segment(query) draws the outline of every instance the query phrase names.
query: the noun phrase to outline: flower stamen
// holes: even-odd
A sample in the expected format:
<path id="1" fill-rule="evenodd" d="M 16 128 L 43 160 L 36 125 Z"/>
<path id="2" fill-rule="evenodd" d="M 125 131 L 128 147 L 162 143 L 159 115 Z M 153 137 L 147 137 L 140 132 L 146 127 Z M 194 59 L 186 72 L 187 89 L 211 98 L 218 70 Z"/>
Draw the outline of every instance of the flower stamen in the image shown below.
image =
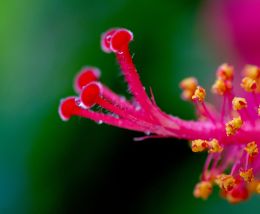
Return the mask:
<path id="1" fill-rule="evenodd" d="M 230 121 L 227 123 L 226 124 L 226 132 L 227 136 L 231 136 L 236 134 L 239 129 L 240 129 L 243 124 L 243 119 L 242 121 L 241 117 L 236 117 L 234 118 Z"/>
<path id="2" fill-rule="evenodd" d="M 232 175 L 220 174 L 222 175 L 218 175 L 215 181 L 217 185 L 219 185 L 220 188 L 226 191 L 231 191 L 233 188 L 235 184 L 235 180 L 233 176 Z"/>
<path id="3" fill-rule="evenodd" d="M 143 140 L 151 138 L 179 138 L 191 141 L 191 148 L 193 152 L 200 152 L 207 151 L 207 158 L 203 167 L 200 182 L 195 186 L 194 196 L 203 199 L 207 199 L 211 193 L 214 183 L 219 186 L 222 194 L 229 202 L 234 203 L 246 200 L 253 192 L 260 193 L 260 159 L 258 155 L 260 121 L 256 114 L 260 115 L 259 101 L 260 97 L 260 69 L 256 66 L 246 66 L 244 70 L 244 77 L 241 82 L 241 86 L 247 93 L 243 93 L 243 97 L 237 96 L 233 90 L 234 67 L 226 63 L 217 68 L 215 83 L 212 87 L 212 93 L 222 96 L 223 103 L 220 111 L 211 104 L 206 101 L 206 90 L 198 85 L 198 81 L 193 77 L 186 78 L 180 84 L 183 100 L 193 101 L 199 114 L 196 121 L 189 121 L 167 114 L 158 107 L 151 89 L 149 96 L 142 83 L 129 51 L 129 44 L 133 39 L 133 32 L 123 28 L 113 28 L 103 34 L 101 40 L 101 47 L 105 53 L 114 53 L 119 64 L 133 98 L 128 100 L 114 92 L 104 84 L 100 82 L 100 70 L 95 67 L 84 67 L 75 78 L 74 87 L 78 95 L 61 100 L 59 108 L 59 114 L 62 120 L 67 121 L 73 116 L 77 116 L 90 119 L 100 124 L 103 123 L 114 126 L 144 133 L 147 135 L 136 140 Z"/>
<path id="4" fill-rule="evenodd" d="M 247 170 L 242 170 L 241 168 L 239 175 L 243 178 L 245 182 L 251 183 L 254 179 L 253 170 L 253 168 L 251 168 Z"/>
<path id="5" fill-rule="evenodd" d="M 181 96 L 183 100 L 191 101 L 192 100 L 192 96 L 193 96 L 198 85 L 198 82 L 196 78 L 192 77 L 189 77 L 184 79 L 180 82 L 179 86 L 183 91 Z"/>
<path id="6" fill-rule="evenodd" d="M 212 184 L 210 182 L 206 181 L 202 181 L 200 182 L 196 185 L 193 193 L 196 198 L 201 198 L 205 200 L 208 199 L 209 196 L 212 192 Z"/>

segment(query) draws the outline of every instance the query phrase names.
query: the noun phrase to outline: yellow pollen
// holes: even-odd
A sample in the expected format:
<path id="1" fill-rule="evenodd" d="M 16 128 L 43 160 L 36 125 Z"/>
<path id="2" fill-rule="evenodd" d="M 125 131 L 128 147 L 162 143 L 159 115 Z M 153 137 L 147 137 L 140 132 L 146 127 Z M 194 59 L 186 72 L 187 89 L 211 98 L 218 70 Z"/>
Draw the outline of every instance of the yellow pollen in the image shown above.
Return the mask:
<path id="1" fill-rule="evenodd" d="M 221 79 L 217 79 L 213 85 L 212 88 L 212 92 L 215 94 L 222 95 L 231 90 L 232 88 L 232 82 L 230 81 L 226 81 L 225 83 L 225 81 Z"/>
<path id="2" fill-rule="evenodd" d="M 212 192 L 212 184 L 210 182 L 206 181 L 202 181 L 197 184 L 196 185 L 193 193 L 196 198 L 201 198 L 205 200 L 207 199 Z"/>
<path id="3" fill-rule="evenodd" d="M 249 155 L 251 157 L 253 157 L 257 155 L 258 153 L 258 147 L 255 141 L 248 143 L 244 149 Z"/>
<path id="4" fill-rule="evenodd" d="M 228 191 L 232 190 L 235 184 L 235 180 L 233 176 L 232 175 L 220 174 L 222 175 L 218 175 L 215 181 L 218 186 L 222 189 L 226 191 Z"/>
<path id="5" fill-rule="evenodd" d="M 260 77 L 260 68 L 256 66 L 252 65 L 248 65 L 244 68 L 243 72 L 245 76 L 251 78 L 255 80 L 258 80 Z"/>
<path id="6" fill-rule="evenodd" d="M 258 183 L 256 187 L 256 193 L 260 194 L 260 183 Z"/>
<path id="7" fill-rule="evenodd" d="M 227 123 L 226 123 L 225 127 L 227 136 L 230 136 L 236 134 L 236 132 L 240 129 L 243 124 L 243 122 L 241 118 L 242 117 L 236 117 L 234 118 L 230 121 Z"/>
<path id="8" fill-rule="evenodd" d="M 253 169 L 254 168 L 251 168 L 247 170 L 240 170 L 240 174 L 239 172 L 240 178 L 241 176 L 244 180 L 245 181 L 249 183 L 253 181 L 254 180 Z"/>
<path id="9" fill-rule="evenodd" d="M 184 100 L 191 101 L 192 99 L 192 97 L 194 93 L 194 91 L 187 90 L 183 90 L 182 95 L 181 93 L 181 98 Z"/>
<path id="10" fill-rule="evenodd" d="M 234 110 L 240 110 L 247 107 L 247 102 L 245 98 L 238 97 L 234 97 L 232 101 L 233 109 Z"/>
<path id="11" fill-rule="evenodd" d="M 223 148 L 219 143 L 217 139 L 212 139 L 214 140 L 209 141 L 209 145 L 210 147 L 209 152 L 212 153 L 219 153 L 223 151 Z"/>
<path id="12" fill-rule="evenodd" d="M 197 79 L 193 77 L 189 77 L 184 79 L 180 82 L 180 88 L 184 90 L 191 90 L 195 91 L 198 84 Z"/>
<path id="13" fill-rule="evenodd" d="M 222 65 L 218 68 L 217 75 L 218 78 L 224 80 L 232 80 L 234 76 L 234 70 L 233 66 L 228 65 L 227 63 L 226 63 Z"/>
<path id="14" fill-rule="evenodd" d="M 249 77 L 244 77 L 242 80 L 241 84 L 239 85 L 247 92 L 251 92 L 255 91 L 255 90 L 257 87 L 256 81 L 253 79 Z"/>
<path id="15" fill-rule="evenodd" d="M 198 83 L 196 78 L 192 77 L 188 77 L 181 81 L 181 84 L 180 82 L 179 87 L 183 90 L 182 95 L 182 99 L 187 100 L 192 100 L 192 97 L 197 87 Z"/>
<path id="16" fill-rule="evenodd" d="M 208 142 L 204 140 L 198 139 L 199 140 L 194 140 L 192 141 L 192 145 L 191 147 L 193 152 L 200 152 L 204 151 L 209 148 L 209 146 Z"/>
<path id="17" fill-rule="evenodd" d="M 243 75 L 244 73 L 245 77 L 248 77 L 256 81 L 256 89 L 254 91 L 258 93 L 260 92 L 260 68 L 256 66 L 251 65 L 247 65 L 247 67 L 246 65 L 243 71 Z"/>
<path id="18" fill-rule="evenodd" d="M 193 97 L 192 95 L 192 100 L 198 100 L 199 102 L 203 102 L 205 98 L 206 94 L 206 93 L 205 89 L 200 86 L 197 86 L 196 90 L 195 91 Z"/>

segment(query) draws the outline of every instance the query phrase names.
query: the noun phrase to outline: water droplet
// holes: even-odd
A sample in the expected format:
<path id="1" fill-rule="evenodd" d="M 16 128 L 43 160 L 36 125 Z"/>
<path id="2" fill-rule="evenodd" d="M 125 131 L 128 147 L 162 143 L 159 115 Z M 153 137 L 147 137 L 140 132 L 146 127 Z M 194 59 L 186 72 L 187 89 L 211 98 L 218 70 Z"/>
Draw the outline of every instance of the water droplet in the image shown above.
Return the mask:
<path id="1" fill-rule="evenodd" d="M 105 39 L 108 41 L 106 42 L 110 42 L 112 37 L 110 36 L 112 35 L 107 35 Z"/>
<path id="2" fill-rule="evenodd" d="M 87 107 L 83 104 L 79 98 L 76 98 L 75 101 L 77 106 L 83 109 L 87 109 Z"/>
<path id="3" fill-rule="evenodd" d="M 117 119 L 119 119 L 119 116 L 117 114 L 113 113 L 107 113 L 107 115 L 109 115 Z"/>
<path id="4" fill-rule="evenodd" d="M 125 96 L 120 96 L 120 98 L 123 102 L 124 101 L 126 100 Z"/>
<path id="5" fill-rule="evenodd" d="M 141 108 L 140 104 L 139 106 L 138 104 L 135 108 L 136 111 L 139 111 Z"/>
<path id="6" fill-rule="evenodd" d="M 79 98 L 75 98 L 75 102 L 77 106 L 80 106 L 81 104 L 81 100 Z"/>
<path id="7" fill-rule="evenodd" d="M 145 133 L 148 137 L 151 133 L 150 131 L 145 131 Z"/>
<path id="8" fill-rule="evenodd" d="M 113 117 L 119 119 L 119 116 L 117 114 L 113 114 Z"/>
<path id="9" fill-rule="evenodd" d="M 101 124 L 103 124 L 103 122 L 104 121 L 100 120 L 96 123 Z"/>

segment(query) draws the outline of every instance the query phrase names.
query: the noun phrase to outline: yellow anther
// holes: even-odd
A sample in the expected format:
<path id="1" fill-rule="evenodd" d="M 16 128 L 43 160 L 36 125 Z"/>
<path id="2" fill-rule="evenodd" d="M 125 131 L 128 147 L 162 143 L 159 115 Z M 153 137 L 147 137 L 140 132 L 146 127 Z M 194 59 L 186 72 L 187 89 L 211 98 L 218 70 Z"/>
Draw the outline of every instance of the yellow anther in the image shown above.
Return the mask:
<path id="1" fill-rule="evenodd" d="M 197 87 L 198 83 L 196 78 L 192 77 L 188 77 L 181 81 L 180 85 L 178 86 L 183 90 L 182 95 L 182 99 L 187 100 L 192 100 L 192 97 Z"/>
<path id="2" fill-rule="evenodd" d="M 256 187 L 256 193 L 260 194 L 260 183 L 258 183 Z"/>
<path id="3" fill-rule="evenodd" d="M 232 101 L 233 109 L 236 110 L 240 110 L 247 107 L 247 102 L 245 98 L 238 97 L 234 97 Z"/>
<path id="4" fill-rule="evenodd" d="M 224 82 L 225 81 L 221 79 L 217 79 L 213 85 L 212 88 L 212 92 L 219 95 L 223 95 L 224 94 L 232 88 L 232 86 L 231 81 L 229 85 L 228 85 Z"/>
<path id="5" fill-rule="evenodd" d="M 205 200 L 207 199 L 212 192 L 212 184 L 210 182 L 206 181 L 202 181 L 197 184 L 196 185 L 193 193 L 196 198 L 201 198 Z"/>
<path id="6" fill-rule="evenodd" d="M 244 68 L 243 72 L 245 76 L 255 80 L 258 80 L 260 77 L 260 68 L 256 66 L 252 65 L 248 65 Z"/>
<path id="7" fill-rule="evenodd" d="M 255 91 L 255 90 L 257 87 L 256 81 L 253 79 L 249 77 L 244 77 L 242 80 L 241 84 L 240 85 L 244 90 L 248 92 L 252 92 Z"/>
<path id="8" fill-rule="evenodd" d="M 235 184 L 235 180 L 233 176 L 232 175 L 220 174 L 222 175 L 218 175 L 215 181 L 218 186 L 222 189 L 226 191 L 228 191 L 232 190 Z"/>
<path id="9" fill-rule="evenodd" d="M 257 194 L 257 188 L 258 184 L 260 184 L 259 180 L 258 180 L 254 178 L 252 181 L 253 182 L 248 182 L 247 184 L 247 188 L 249 193 L 255 193 L 256 192 Z"/>
<path id="10" fill-rule="evenodd" d="M 248 65 L 244 68 L 243 73 L 245 76 L 246 77 L 250 78 L 254 80 L 255 80 L 256 84 L 256 89 L 254 90 L 256 93 L 260 93 L 260 67 L 255 66 L 251 65 Z"/>
<path id="11" fill-rule="evenodd" d="M 260 105 L 258 108 L 258 116 L 260 116 Z"/>
<path id="12" fill-rule="evenodd" d="M 231 66 L 226 63 L 222 65 L 218 68 L 217 72 L 217 76 L 219 79 L 226 80 L 232 80 L 234 76 L 234 70 L 233 66 Z"/>
<path id="13" fill-rule="evenodd" d="M 198 84 L 198 82 L 196 78 L 192 77 L 190 77 L 183 79 L 180 83 L 180 85 L 179 85 L 181 89 L 186 90 L 191 90 L 195 91 Z"/>
<path id="14" fill-rule="evenodd" d="M 194 140 L 192 141 L 192 145 L 191 147 L 193 152 L 200 152 L 204 151 L 209 148 L 209 145 L 207 141 L 205 140 L 197 139 L 199 140 Z"/>
<path id="15" fill-rule="evenodd" d="M 244 149 L 249 155 L 251 157 L 253 157 L 257 155 L 258 153 L 258 146 L 255 141 L 248 143 Z"/>
<path id="16" fill-rule="evenodd" d="M 197 86 L 196 90 L 195 91 L 193 97 L 192 95 L 192 100 L 198 100 L 199 102 L 203 102 L 205 98 L 206 94 L 206 93 L 205 89 L 200 86 Z"/>
<path id="17" fill-rule="evenodd" d="M 243 122 L 241 118 L 242 117 L 236 117 L 232 119 L 232 120 L 225 124 L 225 127 L 227 136 L 229 136 L 233 135 L 240 129 L 243 124 Z"/>
<path id="18" fill-rule="evenodd" d="M 208 142 L 208 143 L 210 147 L 209 152 L 212 153 L 219 153 L 223 151 L 223 148 L 219 143 L 217 139 L 214 139 Z"/>
<path id="19" fill-rule="evenodd" d="M 191 101 L 192 99 L 192 97 L 194 93 L 194 91 L 187 90 L 183 90 L 181 96 L 182 99 L 187 101 Z"/>
<path id="20" fill-rule="evenodd" d="M 253 181 L 254 180 L 253 169 L 254 168 L 251 168 L 247 170 L 240 170 L 240 174 L 239 172 L 240 178 L 241 176 L 244 180 L 245 181 L 249 183 Z"/>

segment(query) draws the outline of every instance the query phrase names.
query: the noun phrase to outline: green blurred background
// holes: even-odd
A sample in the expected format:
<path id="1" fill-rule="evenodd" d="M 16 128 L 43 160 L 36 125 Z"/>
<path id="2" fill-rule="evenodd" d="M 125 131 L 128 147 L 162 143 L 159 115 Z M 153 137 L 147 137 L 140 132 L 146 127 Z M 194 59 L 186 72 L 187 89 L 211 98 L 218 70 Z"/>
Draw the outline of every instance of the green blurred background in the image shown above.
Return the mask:
<path id="1" fill-rule="evenodd" d="M 111 27 L 120 26 L 128 28 L 134 32 L 135 40 L 131 46 L 135 62 L 145 86 L 152 86 L 158 104 L 166 111 L 187 119 L 195 118 L 191 104 L 182 102 L 179 96 L 178 82 L 183 78 L 190 75 L 196 75 L 203 86 L 208 87 L 212 83 L 216 66 L 224 61 L 223 57 L 210 42 L 209 36 L 205 34 L 201 13 L 205 1 L 199 0 L 109 0 L 77 0 L 73 1 L 65 0 L 0 0 L 0 94 L 1 98 L 0 111 L 0 214 L 97 213 L 140 213 L 144 214 L 197 213 L 218 213 L 222 210 L 239 213 L 260 207 L 259 196 L 239 205 L 232 206 L 218 196 L 217 190 L 207 202 L 192 198 L 193 187 L 198 180 L 205 156 L 192 154 L 186 142 L 169 139 L 157 139 L 135 142 L 131 139 L 141 134 L 103 125 L 99 125 L 87 120 L 75 118 L 66 123 L 61 121 L 57 112 L 60 99 L 73 94 L 72 81 L 77 71 L 84 65 L 94 65 L 102 69 L 102 81 L 119 93 L 124 95 L 126 88 L 113 55 L 104 54 L 100 49 L 100 34 Z"/>

